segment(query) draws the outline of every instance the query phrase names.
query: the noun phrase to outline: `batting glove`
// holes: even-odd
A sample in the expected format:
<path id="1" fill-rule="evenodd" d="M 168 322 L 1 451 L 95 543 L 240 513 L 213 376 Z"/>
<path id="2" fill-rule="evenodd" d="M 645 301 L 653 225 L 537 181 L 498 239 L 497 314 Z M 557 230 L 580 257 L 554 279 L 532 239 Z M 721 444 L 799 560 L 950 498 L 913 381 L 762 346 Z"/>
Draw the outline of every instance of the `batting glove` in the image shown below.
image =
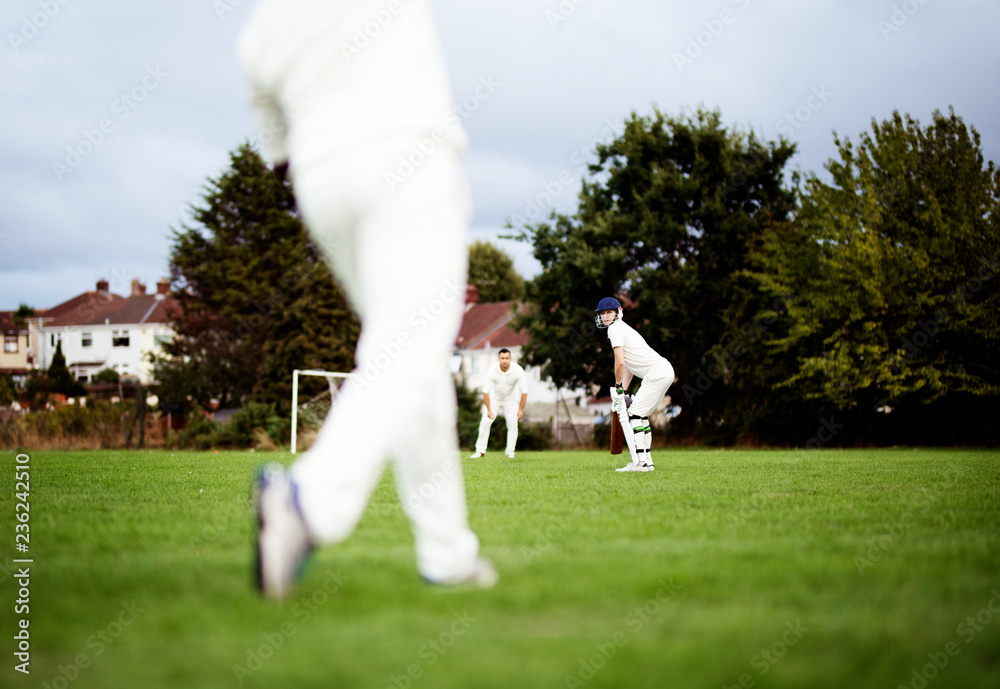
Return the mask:
<path id="1" fill-rule="evenodd" d="M 612 411 L 618 413 L 624 412 L 626 409 L 626 401 L 623 392 L 620 392 L 621 388 L 611 388 L 612 406 Z"/>

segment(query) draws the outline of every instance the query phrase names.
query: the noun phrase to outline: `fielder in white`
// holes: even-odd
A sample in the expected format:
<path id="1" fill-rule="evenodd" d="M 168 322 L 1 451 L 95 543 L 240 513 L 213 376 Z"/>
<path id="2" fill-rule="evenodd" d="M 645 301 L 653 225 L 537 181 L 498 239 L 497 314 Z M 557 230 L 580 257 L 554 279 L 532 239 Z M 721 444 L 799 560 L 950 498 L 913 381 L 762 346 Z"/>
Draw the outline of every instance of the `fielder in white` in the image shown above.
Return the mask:
<path id="1" fill-rule="evenodd" d="M 461 320 L 471 203 L 460 158 L 466 139 L 455 112 L 428 0 L 389 3 L 366 0 L 258 0 L 239 38 L 238 53 L 251 78 L 254 102 L 262 125 L 259 136 L 277 170 L 287 167 L 304 221 L 337 276 L 362 323 L 354 376 L 338 396 L 312 448 L 287 472 L 275 464 L 262 471 L 255 488 L 259 521 L 258 572 L 262 594 L 280 599 L 289 593 L 312 547 L 341 541 L 352 533 L 390 456 L 394 457 L 399 496 L 414 529 L 417 571 L 432 584 L 491 586 L 497 579 L 492 563 L 479 556 L 479 541 L 469 527 L 456 428 L 456 401 L 448 363 Z"/>
<path id="2" fill-rule="evenodd" d="M 511 352 L 505 348 L 499 350 L 499 360 L 492 365 L 486 375 L 482 388 L 484 401 L 483 412 L 474 453 L 469 458 L 483 457 L 486 451 L 491 427 L 498 410 L 502 411 L 506 421 L 507 430 L 506 457 L 513 459 L 515 455 L 515 447 L 518 434 L 518 423 L 523 417 L 523 412 L 527 397 L 527 383 L 525 373 L 521 366 L 511 361 Z"/>
<path id="3" fill-rule="evenodd" d="M 651 430 L 648 416 L 662 398 L 674 380 L 674 369 L 668 360 L 656 353 L 634 329 L 623 321 L 623 310 L 619 301 L 613 298 L 604 298 L 597 305 L 595 320 L 597 327 L 608 329 L 608 337 L 614 352 L 614 367 L 616 386 L 611 389 L 612 401 L 612 411 L 617 414 L 624 431 L 624 437 L 633 461 L 615 471 L 622 472 L 645 472 L 655 470 L 650 450 L 651 444 Z M 630 406 L 626 408 L 625 392 L 634 376 L 641 378 L 642 382 Z"/>

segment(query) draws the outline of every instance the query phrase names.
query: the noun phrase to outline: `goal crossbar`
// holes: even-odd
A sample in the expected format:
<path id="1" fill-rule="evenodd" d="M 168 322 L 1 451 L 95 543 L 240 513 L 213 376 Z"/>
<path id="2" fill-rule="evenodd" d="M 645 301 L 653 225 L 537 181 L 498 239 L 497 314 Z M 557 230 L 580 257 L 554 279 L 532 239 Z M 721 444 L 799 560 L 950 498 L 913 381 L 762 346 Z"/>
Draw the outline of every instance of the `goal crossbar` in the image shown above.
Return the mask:
<path id="1" fill-rule="evenodd" d="M 319 376 L 326 377 L 331 383 L 331 393 L 334 393 L 333 380 L 351 377 L 352 373 L 336 372 L 331 372 L 323 370 L 301 370 L 295 369 L 293 373 L 292 407 L 291 414 L 291 453 L 295 455 L 297 447 L 297 427 L 298 405 L 298 380 L 300 375 L 311 376 Z"/>

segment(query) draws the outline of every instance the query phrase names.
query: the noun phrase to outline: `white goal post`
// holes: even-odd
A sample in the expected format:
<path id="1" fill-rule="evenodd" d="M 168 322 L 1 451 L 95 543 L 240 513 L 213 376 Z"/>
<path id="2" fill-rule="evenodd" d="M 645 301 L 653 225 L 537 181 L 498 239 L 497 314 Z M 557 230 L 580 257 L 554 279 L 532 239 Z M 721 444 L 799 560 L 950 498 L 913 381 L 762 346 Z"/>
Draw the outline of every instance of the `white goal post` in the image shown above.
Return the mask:
<path id="1" fill-rule="evenodd" d="M 291 454 L 296 454 L 297 436 L 298 394 L 298 380 L 300 375 L 317 376 L 326 377 L 330 383 L 331 393 L 331 399 L 336 393 L 336 388 L 334 384 L 334 379 L 342 379 L 350 377 L 353 374 L 340 372 L 330 372 L 323 370 L 301 370 L 295 369 L 293 373 L 292 407 L 291 414 Z"/>

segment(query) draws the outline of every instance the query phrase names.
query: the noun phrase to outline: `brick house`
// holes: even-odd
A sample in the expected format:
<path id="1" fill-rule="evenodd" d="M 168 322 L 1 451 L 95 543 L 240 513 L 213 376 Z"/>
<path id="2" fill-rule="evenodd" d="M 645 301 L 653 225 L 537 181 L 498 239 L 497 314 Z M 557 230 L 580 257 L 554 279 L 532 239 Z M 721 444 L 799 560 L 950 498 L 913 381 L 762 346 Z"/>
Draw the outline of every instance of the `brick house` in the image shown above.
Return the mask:
<path id="1" fill-rule="evenodd" d="M 15 311 L 0 311 L 0 335 L 3 341 L 3 346 L 0 352 L 0 374 L 10 374 L 19 383 L 23 383 L 32 366 L 32 360 L 30 344 L 30 329 L 28 323 L 20 324 L 15 323 Z"/>
<path id="2" fill-rule="evenodd" d="M 569 417 L 579 427 L 578 432 L 583 433 L 594 423 L 594 411 L 586 409 L 587 395 L 583 388 L 573 390 L 557 389 L 551 381 L 542 379 L 540 367 L 528 366 L 521 362 L 522 347 L 528 340 L 528 334 L 514 331 L 509 325 L 516 313 L 524 311 L 527 307 L 514 301 L 482 303 L 478 302 L 478 290 L 471 284 L 466 291 L 465 310 L 460 331 L 456 340 L 452 366 L 453 373 L 463 378 L 469 388 L 480 391 L 488 367 L 498 360 L 499 350 L 503 348 L 510 350 L 512 361 L 521 364 L 524 368 L 528 385 L 528 401 L 524 411 L 526 419 L 535 423 L 552 420 L 562 441 L 573 441 L 573 430 L 568 424 Z"/>
<path id="3" fill-rule="evenodd" d="M 90 382 L 96 373 L 105 368 L 116 370 L 121 377 L 135 379 L 144 384 L 152 382 L 149 354 L 161 350 L 162 346 L 173 339 L 174 333 L 170 328 L 167 308 L 170 302 L 168 279 L 160 279 L 155 294 L 147 294 L 145 285 L 133 278 L 129 297 L 109 293 L 107 280 L 99 280 L 94 291 L 85 292 L 32 318 L 32 327 L 38 331 L 36 367 L 45 371 L 50 364 L 59 342 L 70 372 L 81 382 Z"/>

